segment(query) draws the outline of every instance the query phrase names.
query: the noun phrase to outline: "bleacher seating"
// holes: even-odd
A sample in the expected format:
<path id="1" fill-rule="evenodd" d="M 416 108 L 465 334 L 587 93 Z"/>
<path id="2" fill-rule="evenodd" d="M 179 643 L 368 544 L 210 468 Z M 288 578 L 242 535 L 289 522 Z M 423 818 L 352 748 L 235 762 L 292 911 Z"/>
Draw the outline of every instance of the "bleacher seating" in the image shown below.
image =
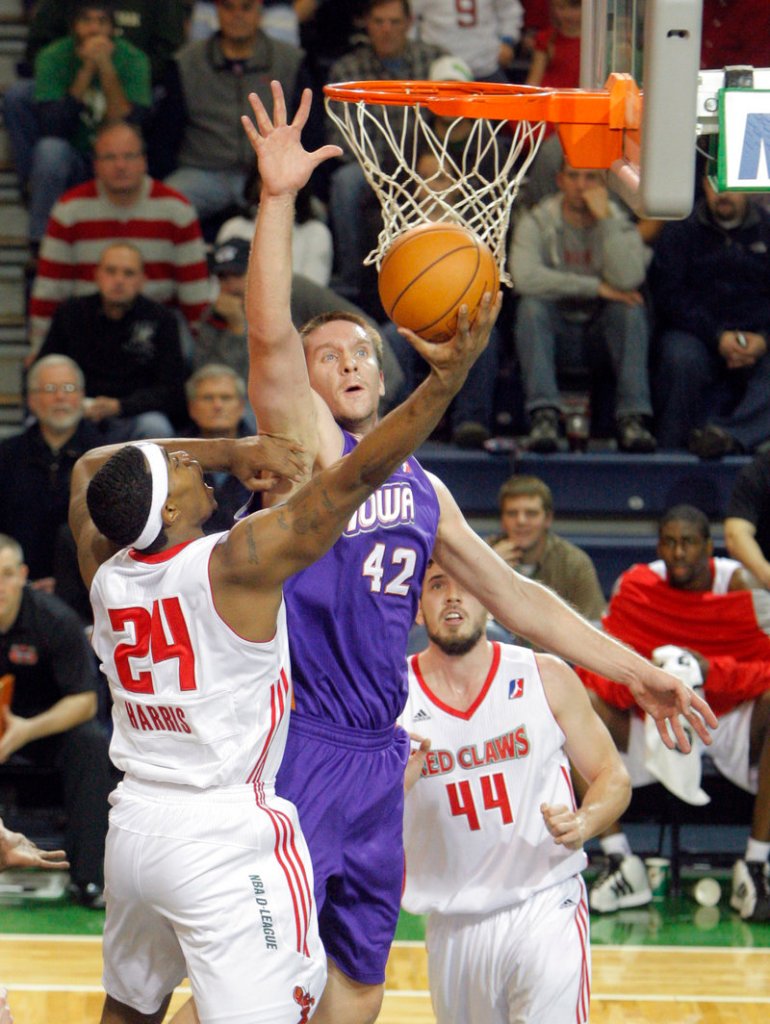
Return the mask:
<path id="1" fill-rule="evenodd" d="M 7 133 L 0 114 L 0 438 L 19 430 L 23 417 L 22 388 L 24 359 L 28 351 L 25 326 L 25 268 L 29 258 L 27 240 L 27 213 L 21 198 L 9 148 Z M 0 0 L 0 93 L 16 79 L 16 66 L 24 55 L 27 28 L 22 18 L 21 0 Z"/>
<path id="2" fill-rule="evenodd" d="M 557 516 L 577 516 L 607 519 L 655 519 L 673 504 L 684 502 L 697 505 L 713 520 L 722 520 L 736 474 L 749 459 L 745 456 L 733 456 L 706 462 L 684 452 L 670 452 L 637 456 L 607 452 L 571 454 L 536 455 L 517 450 L 496 454 L 460 450 L 444 445 L 428 443 L 417 453 L 423 465 L 443 480 L 468 516 L 496 515 L 497 490 L 512 473 L 532 473 L 544 480 L 553 492 Z"/>

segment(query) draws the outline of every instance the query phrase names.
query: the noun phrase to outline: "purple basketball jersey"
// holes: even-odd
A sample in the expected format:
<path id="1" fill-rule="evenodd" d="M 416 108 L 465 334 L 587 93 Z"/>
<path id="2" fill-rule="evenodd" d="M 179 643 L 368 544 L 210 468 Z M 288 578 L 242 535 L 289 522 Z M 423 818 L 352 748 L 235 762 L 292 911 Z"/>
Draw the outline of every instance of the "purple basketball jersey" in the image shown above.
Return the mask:
<path id="1" fill-rule="evenodd" d="M 408 634 L 414 620 L 424 572 L 433 549 L 439 518 L 439 504 L 434 488 L 416 459 L 411 457 L 354 514 L 340 539 L 324 557 L 285 582 L 284 590 L 287 611 L 296 709 L 302 714 L 361 729 L 381 729 L 393 724 L 404 706 L 407 689 L 406 655 Z M 350 452 L 358 442 L 345 432 L 344 454 Z"/>

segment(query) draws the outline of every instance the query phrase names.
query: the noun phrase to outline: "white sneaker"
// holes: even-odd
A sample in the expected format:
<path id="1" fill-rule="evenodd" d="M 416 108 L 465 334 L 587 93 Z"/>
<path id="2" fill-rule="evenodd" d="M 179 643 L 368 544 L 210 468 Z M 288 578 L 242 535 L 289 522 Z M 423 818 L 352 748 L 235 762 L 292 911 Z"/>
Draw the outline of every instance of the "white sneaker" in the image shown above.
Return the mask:
<path id="1" fill-rule="evenodd" d="M 742 920 L 759 921 L 770 921 L 770 886 L 767 863 L 750 862 L 740 859 L 735 862 L 733 870 L 730 906 L 739 913 Z"/>
<path id="2" fill-rule="evenodd" d="M 652 895 L 645 866 L 641 858 L 635 855 L 624 856 L 619 854 L 609 854 L 605 868 L 590 890 L 589 903 L 591 910 L 600 913 L 607 913 L 642 906 L 652 901 Z"/>

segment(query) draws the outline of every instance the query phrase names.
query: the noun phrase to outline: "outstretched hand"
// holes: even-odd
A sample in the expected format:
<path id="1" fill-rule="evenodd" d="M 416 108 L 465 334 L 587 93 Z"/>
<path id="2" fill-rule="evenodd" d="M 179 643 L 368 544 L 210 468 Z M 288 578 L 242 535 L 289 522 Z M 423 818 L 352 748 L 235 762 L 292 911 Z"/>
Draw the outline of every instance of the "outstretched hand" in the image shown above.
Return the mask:
<path id="1" fill-rule="evenodd" d="M 494 297 L 490 292 L 484 295 L 477 314 L 471 324 L 467 305 L 460 306 L 456 333 L 449 341 L 437 344 L 427 341 L 406 328 L 399 328 L 399 332 L 428 364 L 433 372 L 450 387 L 453 381 L 464 380 L 468 372 L 487 345 L 502 304 L 502 295 L 499 291 Z"/>
<path id="2" fill-rule="evenodd" d="M 246 487 L 253 491 L 264 491 L 272 489 L 281 479 L 289 480 L 294 483 L 302 482 L 309 478 L 312 465 L 312 460 L 303 445 L 292 439 L 263 433 L 257 436 L 240 439 L 236 445 L 234 458 L 230 470 Z"/>
<path id="3" fill-rule="evenodd" d="M 679 717 L 684 717 L 706 746 L 712 742 L 709 730 L 717 727 L 717 719 L 707 702 L 679 679 L 650 663 L 643 678 L 628 685 L 638 705 L 654 719 L 663 744 L 670 749 L 677 748 L 684 753 L 689 753 L 691 746 Z"/>
<path id="4" fill-rule="evenodd" d="M 0 871 L 9 868 L 32 868 L 58 870 L 65 869 L 69 867 L 65 852 L 61 850 L 45 851 L 39 848 L 23 834 L 8 830 L 0 818 Z"/>
<path id="5" fill-rule="evenodd" d="M 279 82 L 272 80 L 273 114 L 272 119 L 256 93 L 251 93 L 248 98 L 254 114 L 254 123 L 247 115 L 240 118 L 250 143 L 257 157 L 263 196 L 294 195 L 307 183 L 316 167 L 327 159 L 342 156 L 340 146 L 326 145 L 312 152 L 305 151 L 300 136 L 310 114 L 312 95 L 309 89 L 304 89 L 298 110 L 293 120 L 289 124 L 283 91 Z"/>

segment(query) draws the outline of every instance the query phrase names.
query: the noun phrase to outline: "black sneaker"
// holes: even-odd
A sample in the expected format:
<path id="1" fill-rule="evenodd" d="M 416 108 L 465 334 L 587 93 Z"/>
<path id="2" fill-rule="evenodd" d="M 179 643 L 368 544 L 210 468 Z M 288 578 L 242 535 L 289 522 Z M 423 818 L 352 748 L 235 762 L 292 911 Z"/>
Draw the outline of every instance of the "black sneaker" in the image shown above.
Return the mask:
<path id="1" fill-rule="evenodd" d="M 641 858 L 635 855 L 610 854 L 606 859 L 605 867 L 590 890 L 589 903 L 591 910 L 600 913 L 607 913 L 623 909 L 639 907 L 651 903 L 652 895 L 645 866 Z"/>
<path id="2" fill-rule="evenodd" d="M 532 424 L 527 443 L 527 450 L 534 452 L 544 454 L 552 453 L 557 451 L 559 434 L 558 421 L 558 414 L 555 409 L 547 408 L 542 408 L 534 411 L 531 415 Z"/>
<path id="3" fill-rule="evenodd" d="M 475 421 L 463 421 L 453 430 L 452 437 L 452 442 L 460 448 L 471 449 L 481 449 L 490 436 L 490 432 L 482 423 Z"/>
<path id="4" fill-rule="evenodd" d="M 766 862 L 747 861 L 740 859 L 735 862 L 733 870 L 730 906 L 738 912 L 743 920 L 758 922 L 770 922 L 770 883 L 768 877 L 768 866 Z"/>
<path id="5" fill-rule="evenodd" d="M 738 454 L 743 450 L 741 445 L 728 432 L 717 426 L 708 423 L 703 429 L 695 429 L 689 434 L 688 445 L 689 451 L 702 459 L 714 459 L 730 454 Z"/>
<path id="6" fill-rule="evenodd" d="M 621 451 L 629 453 L 644 454 L 655 452 L 657 447 L 656 439 L 644 425 L 641 416 L 635 415 L 628 415 L 618 419 L 617 428 L 617 435 L 618 445 Z"/>
<path id="7" fill-rule="evenodd" d="M 101 910 L 105 909 L 105 899 L 102 887 L 94 883 L 71 883 L 70 888 L 70 894 L 75 902 L 88 909 Z"/>

